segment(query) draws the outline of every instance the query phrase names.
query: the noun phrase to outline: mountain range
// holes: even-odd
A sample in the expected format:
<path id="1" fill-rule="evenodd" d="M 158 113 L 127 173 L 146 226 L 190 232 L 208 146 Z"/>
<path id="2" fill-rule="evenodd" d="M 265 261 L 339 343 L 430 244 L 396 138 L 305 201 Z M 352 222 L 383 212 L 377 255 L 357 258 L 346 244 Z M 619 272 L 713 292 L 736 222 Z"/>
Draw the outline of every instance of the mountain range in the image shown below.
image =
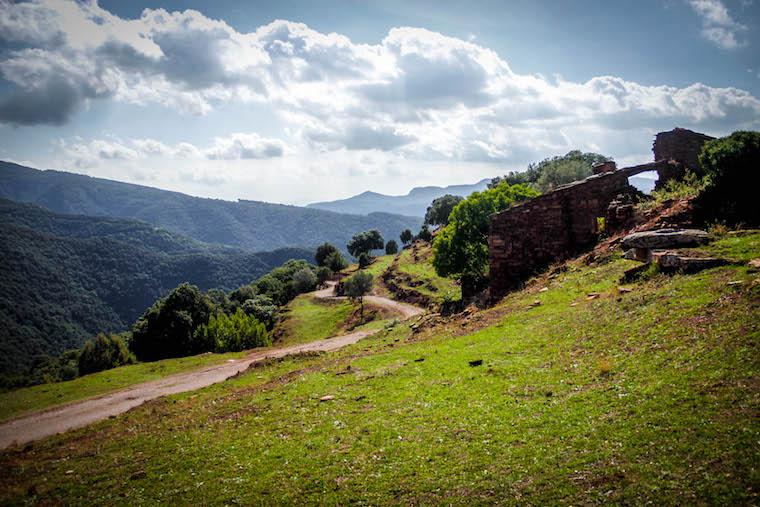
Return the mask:
<path id="1" fill-rule="evenodd" d="M 195 197 L 176 192 L 53 170 L 38 170 L 6 162 L 0 162 L 0 197 L 19 202 L 33 203 L 55 212 L 93 216 L 137 219 L 206 243 L 213 243 L 238 247 L 253 251 L 266 251 L 289 247 L 314 247 L 326 241 L 343 249 L 354 233 L 377 228 L 386 239 L 395 238 L 406 228 L 417 231 L 423 222 L 419 216 L 405 216 L 383 212 L 364 214 L 345 214 L 319 209 L 244 200 L 230 201 Z"/>
<path id="2" fill-rule="evenodd" d="M 456 185 L 444 187 L 430 186 L 413 188 L 408 194 L 399 196 L 387 195 L 369 191 L 360 194 L 346 199 L 308 204 L 308 207 L 336 212 L 366 215 L 382 211 L 383 212 L 416 217 L 424 217 L 427 209 L 433 200 L 447 194 L 465 197 L 476 191 L 485 190 L 491 178 L 480 181 L 474 184 Z"/>
<path id="3" fill-rule="evenodd" d="M 50 212 L 37 206 L 0 199 L 0 247 L 2 254 L 0 265 L 0 373 L 20 370 L 39 354 L 55 355 L 67 349 L 81 346 L 84 341 L 100 331 L 117 332 L 127 330 L 139 315 L 157 299 L 182 282 L 189 282 L 203 289 L 216 288 L 230 290 L 250 282 L 291 258 L 313 260 L 313 250 L 289 248 L 268 252 L 250 252 L 232 247 L 204 244 L 190 238 L 135 220 L 67 215 Z"/>

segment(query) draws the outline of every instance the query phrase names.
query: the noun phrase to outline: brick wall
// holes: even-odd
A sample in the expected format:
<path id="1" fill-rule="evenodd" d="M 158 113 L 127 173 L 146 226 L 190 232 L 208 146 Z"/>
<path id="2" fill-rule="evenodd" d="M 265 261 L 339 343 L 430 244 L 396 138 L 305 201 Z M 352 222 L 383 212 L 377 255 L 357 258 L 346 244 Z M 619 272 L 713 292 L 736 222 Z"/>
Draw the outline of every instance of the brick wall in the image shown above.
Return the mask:
<path id="1" fill-rule="evenodd" d="M 565 186 L 492 216 L 489 238 L 490 262 L 490 293 L 492 298 L 496 298 L 519 286 L 528 277 L 556 261 L 568 258 L 595 244 L 598 238 L 597 217 L 606 217 L 609 204 L 617 195 L 630 190 L 625 171 L 603 173 Z"/>
<path id="2" fill-rule="evenodd" d="M 679 162 L 691 170 L 701 174 L 701 169 L 698 162 L 698 156 L 704 143 L 715 138 L 686 129 L 680 128 L 676 128 L 670 131 L 658 133 L 655 138 L 653 146 L 654 160 L 671 160 Z M 660 173 L 660 180 L 664 180 L 681 177 L 681 174 L 675 173 L 668 173 L 666 174 Z M 658 181 L 660 187 L 665 181 Z"/>

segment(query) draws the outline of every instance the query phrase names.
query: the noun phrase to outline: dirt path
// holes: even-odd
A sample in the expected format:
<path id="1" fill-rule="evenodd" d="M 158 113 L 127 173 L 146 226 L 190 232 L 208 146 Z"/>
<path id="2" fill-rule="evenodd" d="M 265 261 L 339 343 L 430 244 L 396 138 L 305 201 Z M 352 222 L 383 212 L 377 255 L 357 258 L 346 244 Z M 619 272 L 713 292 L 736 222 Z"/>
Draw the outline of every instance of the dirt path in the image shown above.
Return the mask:
<path id="1" fill-rule="evenodd" d="M 395 301 L 381 296 L 369 295 L 364 297 L 365 302 L 381 307 L 386 308 L 400 314 L 406 319 L 422 314 L 424 310 L 418 307 L 406 303 Z M 345 297 L 335 297 L 333 293 L 335 282 L 328 282 L 328 286 L 324 289 L 314 292 L 315 297 L 326 299 L 345 299 Z"/>
<path id="2" fill-rule="evenodd" d="M 332 351 L 357 342 L 380 330 L 366 330 L 333 337 L 304 344 L 281 348 L 255 351 L 243 358 L 193 371 L 172 375 L 159 380 L 140 384 L 108 394 L 36 412 L 0 424 L 0 450 L 15 444 L 23 444 L 95 422 L 127 411 L 147 401 L 163 396 L 199 389 L 225 380 L 244 371 L 252 364 L 266 360 L 309 351 Z M 367 296 L 365 300 L 401 313 L 405 319 L 422 313 L 422 309 L 376 296 Z M 318 298 L 332 298 L 332 287 L 314 293 Z"/>

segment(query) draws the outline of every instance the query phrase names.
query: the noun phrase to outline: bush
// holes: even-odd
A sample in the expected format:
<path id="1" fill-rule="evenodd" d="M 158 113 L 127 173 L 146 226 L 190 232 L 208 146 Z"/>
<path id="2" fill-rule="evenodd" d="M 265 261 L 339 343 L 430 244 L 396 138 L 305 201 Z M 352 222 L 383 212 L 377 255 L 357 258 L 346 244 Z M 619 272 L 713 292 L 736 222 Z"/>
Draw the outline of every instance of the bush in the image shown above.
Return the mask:
<path id="1" fill-rule="evenodd" d="M 398 245 L 395 240 L 389 240 L 386 244 L 385 248 L 386 254 L 391 255 L 395 255 L 398 251 Z"/>
<path id="2" fill-rule="evenodd" d="M 114 368 L 134 362 L 133 356 L 130 353 L 125 342 L 121 336 L 115 334 L 107 335 L 100 333 L 95 337 L 87 341 L 81 349 L 78 359 L 78 369 L 79 375 L 85 375 Z"/>
<path id="3" fill-rule="evenodd" d="M 324 286 L 327 281 L 333 276 L 332 270 L 326 266 L 319 266 L 316 271 L 317 283 L 319 287 Z"/>
<path id="4" fill-rule="evenodd" d="M 421 229 L 417 236 L 417 239 L 422 241 L 429 242 L 432 240 L 432 235 L 427 224 L 424 224 L 421 228 Z"/>
<path id="5" fill-rule="evenodd" d="M 333 253 L 338 251 L 336 247 L 331 244 L 326 242 L 318 247 L 315 254 L 315 259 L 317 266 L 327 266 L 326 261 L 329 256 Z"/>
<path id="6" fill-rule="evenodd" d="M 326 266 L 334 273 L 338 273 L 344 269 L 348 266 L 347 262 L 340 252 L 336 251 L 329 255 L 326 260 Z"/>
<path id="7" fill-rule="evenodd" d="M 372 262 L 372 258 L 368 253 L 364 252 L 359 255 L 358 259 L 359 269 L 363 269 L 369 266 Z"/>
<path id="8" fill-rule="evenodd" d="M 707 180 L 707 186 L 696 202 L 697 212 L 697 220 L 704 223 L 719 220 L 731 225 L 741 224 L 755 226 L 760 224 L 760 208 L 757 204 L 756 190 L 760 184 L 760 132 L 738 131 L 726 137 L 710 141 L 704 144 L 699 160 Z"/>
<path id="9" fill-rule="evenodd" d="M 197 342 L 213 344 L 212 349 L 217 352 L 232 352 L 245 350 L 253 348 L 271 345 L 271 339 L 264 324 L 260 322 L 254 317 L 239 309 L 232 315 L 221 313 L 210 317 L 208 323 L 199 326 L 195 333 Z"/>
<path id="10" fill-rule="evenodd" d="M 277 307 L 269 297 L 265 295 L 256 295 L 244 302 L 242 306 L 243 311 L 248 315 L 252 316 L 265 325 L 265 327 L 269 330 L 273 329 L 275 323 L 277 312 Z"/>
<path id="11" fill-rule="evenodd" d="M 315 290 L 318 282 L 317 277 L 312 269 L 307 267 L 295 272 L 293 276 L 293 286 L 297 294 L 309 292 Z"/>
<path id="12" fill-rule="evenodd" d="M 191 355 L 211 350 L 210 345 L 196 340 L 194 333 L 198 327 L 207 322 L 214 309 L 208 298 L 195 286 L 185 283 L 177 287 L 165 298 L 159 300 L 141 316 L 134 325 L 130 348 L 138 359 L 147 361 Z"/>

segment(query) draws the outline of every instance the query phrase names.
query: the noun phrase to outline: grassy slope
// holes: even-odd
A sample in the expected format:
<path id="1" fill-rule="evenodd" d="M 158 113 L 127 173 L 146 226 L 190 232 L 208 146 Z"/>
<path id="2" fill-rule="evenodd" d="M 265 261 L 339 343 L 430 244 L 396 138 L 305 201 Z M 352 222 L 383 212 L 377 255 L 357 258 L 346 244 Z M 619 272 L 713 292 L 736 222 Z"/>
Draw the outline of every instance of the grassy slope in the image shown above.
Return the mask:
<path id="1" fill-rule="evenodd" d="M 242 356 L 245 352 L 222 354 L 208 354 L 130 365 L 80 377 L 70 381 L 46 384 L 0 393 L 0 420 L 5 420 L 24 413 L 103 394 L 136 384 L 158 379 L 171 374 L 211 365 Z"/>
<path id="2" fill-rule="evenodd" d="M 278 326 L 277 332 L 282 332 L 282 338 L 276 342 L 275 346 L 284 346 L 314 341 L 331 337 L 340 333 L 344 324 L 355 308 L 354 304 L 346 300 L 341 301 L 321 300 L 309 295 L 300 295 L 288 305 L 286 317 Z"/>
<path id="3" fill-rule="evenodd" d="M 460 299 L 461 290 L 453 279 L 438 276 L 432 264 L 432 253 L 430 245 L 417 244 L 412 248 L 403 250 L 398 257 L 398 271 L 410 275 L 412 279 L 423 284 L 412 287 L 406 286 L 426 296 L 430 297 L 432 301 L 439 303 L 447 299 L 452 300 Z M 414 260 L 415 252 L 418 257 L 418 261 Z"/>
<path id="4" fill-rule="evenodd" d="M 744 265 L 721 267 L 690 276 L 657 277 L 634 285 L 631 293 L 617 294 L 617 280 L 632 261 L 619 260 L 591 267 L 575 265 L 539 292 L 537 286 L 508 297 L 495 309 L 413 335 L 403 324 L 334 354 L 275 363 L 203 391 L 157 400 L 122 416 L 35 444 L 29 449 L 0 453 L 0 502 L 58 500 L 70 502 L 289 503 L 437 503 L 465 504 L 498 502 L 510 504 L 599 503 L 751 503 L 756 501 L 760 479 L 757 451 L 760 405 L 758 341 L 760 334 L 758 275 Z M 760 235 L 722 240 L 718 246 L 739 257 L 760 257 Z M 483 359 L 483 366 L 470 367 L 468 361 Z M 326 393 L 336 396 L 333 401 L 319 402 Z M 598 299 L 586 300 L 589 292 L 601 293 Z M 542 305 L 528 308 L 538 298 Z"/>

